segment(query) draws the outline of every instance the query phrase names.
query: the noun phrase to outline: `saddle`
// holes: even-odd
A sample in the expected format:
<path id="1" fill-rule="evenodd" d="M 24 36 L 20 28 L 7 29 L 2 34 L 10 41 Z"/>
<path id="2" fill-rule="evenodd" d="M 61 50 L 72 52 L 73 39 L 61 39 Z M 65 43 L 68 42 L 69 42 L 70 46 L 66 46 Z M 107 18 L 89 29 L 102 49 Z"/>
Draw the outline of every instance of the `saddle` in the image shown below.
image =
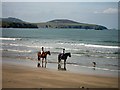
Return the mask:
<path id="1" fill-rule="evenodd" d="M 44 57 L 45 55 L 44 51 L 41 55 L 41 52 L 38 52 L 38 57 Z"/>
<path id="2" fill-rule="evenodd" d="M 64 54 L 62 52 L 60 55 L 61 60 L 62 59 L 64 59 Z"/>

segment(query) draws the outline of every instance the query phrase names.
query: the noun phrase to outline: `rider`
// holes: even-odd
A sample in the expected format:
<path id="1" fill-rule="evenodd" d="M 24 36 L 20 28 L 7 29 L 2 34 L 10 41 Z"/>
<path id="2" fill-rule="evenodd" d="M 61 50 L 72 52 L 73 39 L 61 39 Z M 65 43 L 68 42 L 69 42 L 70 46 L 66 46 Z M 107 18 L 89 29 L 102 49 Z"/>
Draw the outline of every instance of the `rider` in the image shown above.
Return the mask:
<path id="1" fill-rule="evenodd" d="M 40 65 L 40 61 L 41 57 L 44 53 L 44 48 L 43 46 L 41 52 L 38 52 L 38 68 Z"/>
<path id="2" fill-rule="evenodd" d="M 42 47 L 41 54 L 42 56 L 44 53 L 44 47 Z"/>
<path id="3" fill-rule="evenodd" d="M 63 54 L 65 54 L 65 49 L 63 49 Z"/>
<path id="4" fill-rule="evenodd" d="M 62 57 L 65 53 L 65 49 L 64 48 L 61 55 Z"/>

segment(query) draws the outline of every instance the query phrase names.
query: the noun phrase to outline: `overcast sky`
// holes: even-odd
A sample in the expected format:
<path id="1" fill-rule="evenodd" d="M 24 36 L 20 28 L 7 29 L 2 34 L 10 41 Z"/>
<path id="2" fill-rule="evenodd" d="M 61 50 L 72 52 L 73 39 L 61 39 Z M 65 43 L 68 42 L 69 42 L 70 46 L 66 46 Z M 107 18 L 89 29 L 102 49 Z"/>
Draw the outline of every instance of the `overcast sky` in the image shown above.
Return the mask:
<path id="1" fill-rule="evenodd" d="M 83 23 L 86 23 L 97 24 L 105 26 L 109 28 L 118 28 L 118 3 L 116 2 L 82 2 L 48 2 L 2 2 L 2 16 L 5 17 L 15 17 L 21 19 L 25 21 L 32 22 L 44 22 L 55 19 L 68 19 L 76 21 Z"/>
<path id="2" fill-rule="evenodd" d="M 3 2 L 119 2 L 119 0 L 0 0 Z"/>

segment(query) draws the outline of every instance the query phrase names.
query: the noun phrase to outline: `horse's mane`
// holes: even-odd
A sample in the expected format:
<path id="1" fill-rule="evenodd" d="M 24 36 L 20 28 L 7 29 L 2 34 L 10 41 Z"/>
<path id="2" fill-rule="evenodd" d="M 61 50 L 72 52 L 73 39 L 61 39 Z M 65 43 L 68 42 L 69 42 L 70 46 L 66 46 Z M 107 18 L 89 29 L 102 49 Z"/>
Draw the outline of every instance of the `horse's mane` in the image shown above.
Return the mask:
<path id="1" fill-rule="evenodd" d="M 43 51 L 46 52 L 51 52 L 49 51 Z"/>
<path id="2" fill-rule="evenodd" d="M 64 54 L 70 54 L 70 52 L 66 53 Z"/>

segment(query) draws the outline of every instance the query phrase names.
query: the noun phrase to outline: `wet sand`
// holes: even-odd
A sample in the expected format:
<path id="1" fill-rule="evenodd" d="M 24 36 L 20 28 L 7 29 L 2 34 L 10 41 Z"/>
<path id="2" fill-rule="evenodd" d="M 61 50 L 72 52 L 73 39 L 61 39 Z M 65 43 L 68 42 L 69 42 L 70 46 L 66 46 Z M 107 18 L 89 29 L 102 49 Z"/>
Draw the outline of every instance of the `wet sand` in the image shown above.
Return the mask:
<path id="1" fill-rule="evenodd" d="M 18 64 L 18 65 L 14 63 L 3 63 L 2 68 L 2 88 L 83 88 L 81 87 L 88 88 L 118 88 L 118 78 L 116 77 L 110 77 L 94 75 L 87 75 L 78 73 L 74 73 L 67 71 L 62 71 L 54 70 L 47 68 L 41 68 L 27 66 Z"/>

